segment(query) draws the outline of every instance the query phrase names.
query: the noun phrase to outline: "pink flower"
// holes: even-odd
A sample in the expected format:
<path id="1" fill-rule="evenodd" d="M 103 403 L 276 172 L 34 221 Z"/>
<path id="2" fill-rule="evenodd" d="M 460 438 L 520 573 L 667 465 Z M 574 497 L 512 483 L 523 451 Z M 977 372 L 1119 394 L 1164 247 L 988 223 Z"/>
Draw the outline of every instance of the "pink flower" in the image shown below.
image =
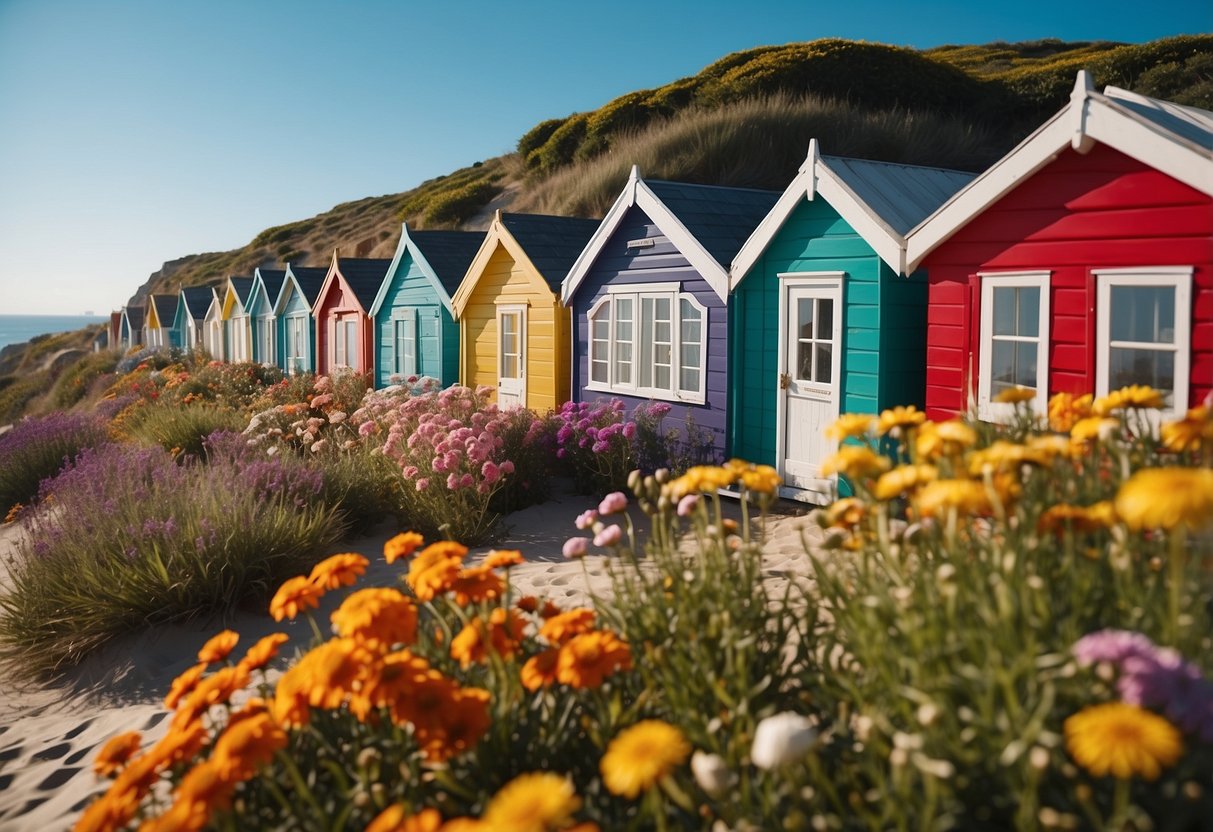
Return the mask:
<path id="1" fill-rule="evenodd" d="M 635 436 L 636 430 L 636 424 L 633 422 L 628 422 L 623 425 L 622 432 L 624 437 L 630 440 Z"/>
<path id="2" fill-rule="evenodd" d="M 460 485 L 460 477 L 458 473 L 453 472 L 448 475 L 446 486 L 447 485 L 448 490 L 454 491 L 458 489 Z"/>
<path id="3" fill-rule="evenodd" d="M 347 419 L 347 414 L 344 412 L 339 410 L 332 412 L 329 416 L 329 422 L 334 425 L 342 423 Z"/>
<path id="4" fill-rule="evenodd" d="M 475 479 L 471 473 L 466 473 L 461 476 L 459 484 L 461 488 L 471 488 L 475 483 Z"/>
<path id="5" fill-rule="evenodd" d="M 369 436 L 375 432 L 376 425 L 374 421 L 369 420 L 364 422 L 359 426 L 358 431 L 359 435 L 363 437 Z"/>
<path id="6" fill-rule="evenodd" d="M 588 540 L 584 537 L 571 537 L 563 545 L 563 556 L 567 559 L 577 559 L 585 556 L 588 548 Z"/>
<path id="7" fill-rule="evenodd" d="M 577 517 L 575 521 L 575 526 L 579 529 L 584 530 L 590 528 L 597 519 L 598 515 L 597 511 L 591 509 L 584 512 Z"/>
<path id="8" fill-rule="evenodd" d="M 509 475 L 515 473 L 515 466 L 513 462 L 509 460 L 504 460 L 499 466 L 500 470 L 503 475 Z"/>
<path id="9" fill-rule="evenodd" d="M 501 476 L 500 470 L 498 466 L 491 461 L 485 461 L 481 469 L 481 473 L 486 483 L 491 484 L 495 483 Z"/>
<path id="10" fill-rule="evenodd" d="M 593 541 L 596 546 L 603 547 L 612 546 L 618 544 L 622 537 L 622 529 L 617 525 L 611 525 L 604 528 L 596 534 Z"/>
<path id="11" fill-rule="evenodd" d="M 332 402 L 333 398 L 331 394 L 322 394 L 312 399 L 311 404 L 312 408 L 320 408 L 329 403 Z"/>
<path id="12" fill-rule="evenodd" d="M 416 481 L 415 485 L 416 491 L 420 492 L 425 490 L 429 487 L 429 482 L 428 478 L 421 478 Z"/>
<path id="13" fill-rule="evenodd" d="M 441 472 L 447 469 L 445 456 L 437 456 L 432 460 L 431 465 L 432 469 L 436 472 Z"/>
<path id="14" fill-rule="evenodd" d="M 681 499 L 677 507 L 677 514 L 681 517 L 685 517 L 690 515 L 699 501 L 698 495 L 687 495 Z"/>
<path id="15" fill-rule="evenodd" d="M 412 479 L 416 477 L 420 470 L 414 465 L 408 465 L 403 470 L 403 476 L 408 479 Z"/>
<path id="16" fill-rule="evenodd" d="M 626 508 L 628 501 L 625 495 L 621 492 L 616 491 L 606 495 L 600 503 L 598 509 L 599 515 L 610 515 L 622 511 Z"/>

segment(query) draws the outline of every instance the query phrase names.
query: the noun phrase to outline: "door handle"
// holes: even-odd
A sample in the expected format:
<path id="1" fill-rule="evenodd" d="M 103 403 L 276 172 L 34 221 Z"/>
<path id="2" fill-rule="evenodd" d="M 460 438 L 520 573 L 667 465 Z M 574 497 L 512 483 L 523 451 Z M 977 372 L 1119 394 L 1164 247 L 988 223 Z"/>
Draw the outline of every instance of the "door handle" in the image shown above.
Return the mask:
<path id="1" fill-rule="evenodd" d="M 780 389 L 788 389 L 790 385 L 791 381 L 791 376 L 787 373 L 781 373 L 779 379 Z"/>

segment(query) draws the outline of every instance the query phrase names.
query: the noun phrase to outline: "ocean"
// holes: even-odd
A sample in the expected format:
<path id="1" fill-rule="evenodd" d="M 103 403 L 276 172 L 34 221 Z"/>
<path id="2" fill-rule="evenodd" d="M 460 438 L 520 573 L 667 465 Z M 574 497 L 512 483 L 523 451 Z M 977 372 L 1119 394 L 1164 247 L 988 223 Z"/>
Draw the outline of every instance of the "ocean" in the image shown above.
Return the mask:
<path id="1" fill-rule="evenodd" d="M 0 350 L 11 344 L 25 342 L 40 334 L 66 332 L 80 329 L 91 325 L 109 322 L 107 316 L 37 315 L 0 315 Z"/>

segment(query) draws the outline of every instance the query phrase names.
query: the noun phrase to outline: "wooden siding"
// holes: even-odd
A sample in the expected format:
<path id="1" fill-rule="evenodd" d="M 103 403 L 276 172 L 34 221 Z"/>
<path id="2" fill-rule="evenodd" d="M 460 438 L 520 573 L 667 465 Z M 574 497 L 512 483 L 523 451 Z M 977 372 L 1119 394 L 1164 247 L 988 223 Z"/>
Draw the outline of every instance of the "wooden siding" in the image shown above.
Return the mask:
<path id="1" fill-rule="evenodd" d="M 285 372 L 290 373 L 292 368 L 287 365 L 287 356 L 288 318 L 302 315 L 306 317 L 305 333 L 308 344 L 303 357 L 301 372 L 314 372 L 316 367 L 315 354 L 315 328 L 310 309 L 305 299 L 294 287 L 292 282 L 288 291 L 288 297 L 282 313 L 276 317 L 277 349 L 278 366 Z"/>
<path id="2" fill-rule="evenodd" d="M 423 316 L 438 316 L 438 343 L 435 349 L 428 343 L 418 353 L 419 374 L 438 378 L 444 388 L 458 382 L 459 346 L 458 328 L 449 311 L 443 304 L 434 286 L 417 265 L 410 251 L 401 258 L 394 275 L 389 276 L 389 288 L 375 320 L 375 387 L 385 387 L 391 383 L 390 378 L 394 371 L 394 337 L 392 313 L 403 306 L 417 308 Z"/>
<path id="3" fill-rule="evenodd" d="M 672 406 L 664 426 L 676 428 L 685 438 L 688 417 L 698 430 L 709 432 L 712 450 L 718 461 L 723 461 L 729 453 L 727 428 L 728 340 L 727 308 L 704 279 L 641 209 L 633 206 L 600 253 L 572 300 L 574 334 L 573 355 L 573 389 L 579 402 L 615 398 L 622 400 L 630 411 L 638 405 L 650 402 L 649 398 L 588 389 L 589 333 L 588 312 L 611 284 L 645 284 L 678 282 L 681 292 L 690 293 L 708 311 L 705 346 L 705 404 L 700 404 L 664 399 Z M 627 241 L 652 238 L 657 241 L 653 247 L 628 249 Z M 677 377 L 678 368 L 674 367 L 671 372 Z"/>
<path id="4" fill-rule="evenodd" d="M 507 304 L 527 305 L 525 357 L 526 371 L 526 406 L 540 414 L 556 409 L 569 400 L 570 313 L 549 290 L 537 288 L 542 280 L 525 266 L 516 262 L 499 242 L 479 277 L 469 275 L 476 283 L 460 321 L 463 354 L 460 381 L 468 386 L 486 385 L 496 392 L 498 381 L 497 306 Z"/>
<path id="5" fill-rule="evenodd" d="M 975 385 L 980 321 L 978 271 L 1048 270 L 1052 271 L 1048 393 L 1095 391 L 1095 284 L 1091 269 L 1142 266 L 1194 266 L 1189 403 L 1193 405 L 1209 394 L 1213 378 L 1213 199 L 1102 144 L 1084 156 L 1069 149 L 955 234 L 925 259 L 929 276 L 926 409 L 931 418 L 945 418 L 965 409 Z"/>
<path id="6" fill-rule="evenodd" d="M 877 413 L 893 405 L 922 404 L 926 282 L 920 274 L 909 280 L 896 274 L 875 253 L 871 246 L 823 199 L 802 202 L 733 293 L 731 327 L 734 388 L 731 418 L 732 453 L 751 461 L 777 465 L 776 436 L 779 400 L 778 386 L 779 336 L 779 274 L 794 272 L 843 272 L 846 276 L 843 287 L 844 323 L 843 327 L 840 413 Z"/>
<path id="7" fill-rule="evenodd" d="M 358 374 L 373 371 L 373 358 L 372 343 L 373 333 L 371 321 L 359 304 L 353 292 L 339 275 L 329 285 L 319 304 L 315 322 L 316 365 L 318 374 L 329 375 L 333 370 L 330 343 L 334 322 L 339 316 L 358 315 L 359 325 L 357 332 L 358 346 L 356 359 L 351 362 L 347 356 L 347 366 Z"/>

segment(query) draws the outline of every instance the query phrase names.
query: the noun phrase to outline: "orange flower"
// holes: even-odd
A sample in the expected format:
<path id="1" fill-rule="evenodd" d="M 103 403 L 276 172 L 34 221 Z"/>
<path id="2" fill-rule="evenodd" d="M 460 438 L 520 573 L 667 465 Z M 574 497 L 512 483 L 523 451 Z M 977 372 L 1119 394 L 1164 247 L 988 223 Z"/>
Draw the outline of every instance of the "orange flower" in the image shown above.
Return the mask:
<path id="1" fill-rule="evenodd" d="M 406 810 L 403 804 L 398 803 L 390 806 L 378 815 L 366 828 L 365 832 L 438 832 L 447 828 L 443 826 L 441 817 L 437 810 L 430 808 L 424 809 L 416 815 L 406 816 Z"/>
<path id="2" fill-rule="evenodd" d="M 547 619 L 560 614 L 562 610 L 558 605 L 549 600 L 545 599 L 543 606 L 540 612 L 540 617 Z"/>
<path id="3" fill-rule="evenodd" d="M 516 550 L 492 550 L 486 556 L 483 562 L 483 566 L 491 569 L 502 568 L 506 568 L 524 563 L 524 559 L 520 551 Z"/>
<path id="4" fill-rule="evenodd" d="M 531 691 L 535 691 L 542 687 L 548 687 L 557 681 L 557 661 L 559 653 L 558 648 L 546 648 L 533 656 L 524 664 L 520 672 L 520 680 L 524 688 Z"/>
<path id="5" fill-rule="evenodd" d="M 187 724 L 170 726 L 170 730 L 150 749 L 147 756 L 154 761 L 155 770 L 162 770 L 176 764 L 192 760 L 201 749 L 210 735 L 202 721 L 196 720 Z"/>
<path id="6" fill-rule="evenodd" d="M 559 646 L 575 636 L 591 631 L 594 625 L 595 612 L 587 608 L 577 608 L 548 618 L 541 627 L 540 635 L 550 643 Z"/>
<path id="7" fill-rule="evenodd" d="M 279 678 L 272 714 L 278 722 L 285 725 L 299 724 L 307 720 L 307 706 L 329 710 L 338 708 L 358 687 L 367 678 L 370 655 L 360 643 L 350 638 L 336 638 L 313 649 Z"/>
<path id="8" fill-rule="evenodd" d="M 109 740 L 102 748 L 95 758 L 93 768 L 97 775 L 108 777 L 114 775 L 124 767 L 140 748 L 142 737 L 139 731 L 130 731 L 118 735 Z"/>
<path id="9" fill-rule="evenodd" d="M 451 641 L 450 656 L 460 662 L 461 666 L 467 668 L 470 664 L 484 661 L 490 651 L 504 658 L 512 656 L 519 648 L 525 623 L 510 611 L 500 608 L 492 610 L 487 628 L 482 618 L 475 618 Z"/>
<path id="10" fill-rule="evenodd" d="M 448 589 L 453 592 L 456 604 L 463 606 L 497 598 L 505 591 L 503 579 L 493 571 L 493 567 L 486 562 L 479 566 L 461 570 Z"/>
<path id="11" fill-rule="evenodd" d="M 224 630 L 207 641 L 198 653 L 198 661 L 205 663 L 215 663 L 223 661 L 231 652 L 239 640 L 239 634 L 231 630 Z"/>
<path id="12" fill-rule="evenodd" d="M 1186 416 L 1180 420 L 1163 424 L 1161 428 L 1161 436 L 1163 443 L 1169 450 L 1177 452 L 1196 451 L 1206 444 L 1213 441 L 1213 408 L 1204 405 L 1188 409 Z"/>
<path id="13" fill-rule="evenodd" d="M 287 743 L 286 733 L 266 712 L 237 721 L 228 726 L 216 741 L 210 760 L 218 768 L 220 776 L 228 780 L 241 781 L 250 779 L 259 767 L 270 761 L 277 751 L 285 747 Z"/>
<path id="14" fill-rule="evenodd" d="M 352 593 L 331 616 L 334 629 L 338 635 L 360 641 L 373 649 L 384 650 L 397 643 L 412 644 L 416 639 L 418 617 L 416 608 L 407 596 L 395 589 L 389 588 L 368 588 Z"/>
<path id="15" fill-rule="evenodd" d="M 523 596 L 517 600 L 515 606 L 523 612 L 534 613 L 538 610 L 539 606 L 538 599 L 534 596 Z"/>
<path id="16" fill-rule="evenodd" d="M 290 579 L 283 583 L 271 601 L 269 609 L 271 615 L 275 621 L 281 621 L 285 618 L 293 620 L 302 610 L 319 607 L 318 600 L 324 593 L 323 588 L 313 584 L 307 577 L 300 576 Z"/>
<path id="17" fill-rule="evenodd" d="M 192 828 L 202 828 L 193 826 L 197 819 L 202 819 L 204 826 L 213 811 L 228 808 L 237 782 L 224 777 L 218 764 L 209 760 L 201 763 L 186 773 L 176 791 L 174 803 L 185 807 L 178 812 L 191 819 L 189 822 Z"/>
<path id="18" fill-rule="evenodd" d="M 1053 532 L 1060 534 L 1068 528 L 1075 532 L 1083 533 L 1110 527 L 1116 522 L 1115 512 L 1111 501 L 1102 501 L 1086 507 L 1064 504 L 1052 505 L 1038 518 L 1037 529 L 1043 533 Z"/>
<path id="19" fill-rule="evenodd" d="M 172 683 L 169 692 L 164 701 L 165 708 L 169 710 L 176 710 L 182 698 L 192 692 L 208 666 L 204 663 L 200 663 L 189 668 L 178 676 Z"/>
<path id="20" fill-rule="evenodd" d="M 826 518 L 828 526 L 851 528 L 859 524 L 867 512 L 867 507 L 862 501 L 853 497 L 837 500 L 826 508 Z"/>
<path id="21" fill-rule="evenodd" d="M 427 757 L 432 761 L 439 762 L 469 750 L 480 740 L 490 727 L 492 719 L 489 711 L 490 695 L 487 690 L 476 688 L 457 689 L 447 709 L 442 712 L 441 724 L 416 725 L 417 737 Z"/>
<path id="22" fill-rule="evenodd" d="M 618 671 L 630 669 L 632 665 L 631 653 L 627 644 L 611 631 L 602 630 L 589 632 L 577 636 L 561 646 L 557 661 L 557 679 L 560 683 L 576 688 L 595 688 L 601 686 L 606 676 Z"/>
<path id="23" fill-rule="evenodd" d="M 406 580 L 420 601 L 429 601 L 449 589 L 459 574 L 463 560 L 467 553 L 467 548 L 457 543 L 444 541 L 427 546 L 411 563 Z"/>
<path id="24" fill-rule="evenodd" d="M 277 656 L 278 648 L 289 640 L 287 635 L 283 633 L 273 633 L 262 638 L 251 647 L 239 664 L 250 670 L 261 669 Z"/>
<path id="25" fill-rule="evenodd" d="M 314 566 L 309 577 L 310 581 L 324 590 L 332 590 L 344 586 L 353 585 L 359 576 L 365 574 L 369 561 L 361 555 L 354 553 L 335 554 Z"/>
<path id="26" fill-rule="evenodd" d="M 409 723 L 418 728 L 434 729 L 442 724 L 444 717 L 457 695 L 459 688 L 455 682 L 433 668 L 411 672 L 411 677 L 405 680 L 409 686 L 408 695 L 399 697 L 388 703 L 391 708 L 393 720 L 398 723 Z"/>
<path id="27" fill-rule="evenodd" d="M 384 655 L 375 666 L 373 671 L 350 699 L 350 710 L 360 721 L 365 721 L 372 710 L 381 707 L 395 708 L 398 702 L 413 695 L 428 674 L 435 673 L 423 657 L 416 656 L 407 649 Z"/>
<path id="28" fill-rule="evenodd" d="M 384 555 L 386 562 L 390 564 L 401 558 L 409 558 L 415 550 L 424 544 L 424 536 L 412 531 L 399 534 L 387 541 L 384 545 Z"/>
<path id="29" fill-rule="evenodd" d="M 247 685 L 250 679 L 249 670 L 241 665 L 222 668 L 198 683 L 178 711 L 173 721 L 174 725 L 183 726 L 195 720 L 207 711 L 211 706 L 228 702 L 234 693 Z"/>

